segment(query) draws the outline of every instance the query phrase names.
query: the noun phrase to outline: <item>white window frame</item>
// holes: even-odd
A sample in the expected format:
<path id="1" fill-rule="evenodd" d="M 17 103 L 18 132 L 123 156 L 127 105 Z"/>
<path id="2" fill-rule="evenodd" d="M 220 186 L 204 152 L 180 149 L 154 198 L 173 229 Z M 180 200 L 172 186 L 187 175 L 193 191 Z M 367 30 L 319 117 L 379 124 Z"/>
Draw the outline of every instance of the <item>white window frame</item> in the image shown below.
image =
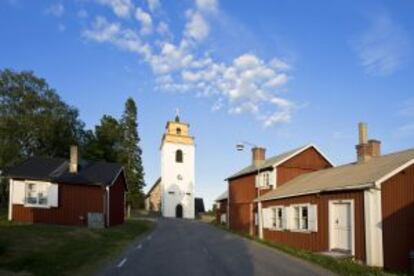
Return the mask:
<path id="1" fill-rule="evenodd" d="M 277 206 L 271 207 L 271 212 L 272 228 L 270 229 L 278 231 L 282 231 L 286 229 L 286 225 L 284 225 L 284 221 L 283 214 L 285 212 L 285 208 L 283 205 L 279 205 Z M 279 209 L 281 212 L 281 216 L 279 219 Z M 280 225 L 279 223 L 280 221 Z"/>
<path id="2" fill-rule="evenodd" d="M 292 214 L 293 218 L 292 217 L 293 222 L 293 226 L 291 230 L 293 232 L 305 232 L 307 233 L 312 231 L 309 228 L 309 216 L 310 204 L 295 204 L 290 206 L 292 209 L 293 210 Z M 303 208 L 307 208 L 307 219 L 306 223 L 307 227 L 305 230 L 302 226 L 303 217 L 302 214 L 302 210 Z M 296 220 L 296 208 L 299 208 L 299 227 L 297 227 Z"/>
<path id="3" fill-rule="evenodd" d="M 36 181 L 25 181 L 25 196 L 24 205 L 25 207 L 44 208 L 49 208 L 49 183 L 42 182 Z M 35 191 L 37 194 L 36 199 L 37 199 L 36 203 L 29 203 L 28 201 L 29 185 L 35 185 L 36 189 Z M 46 204 L 40 204 L 39 201 L 39 190 L 43 190 L 44 194 L 43 196 L 46 200 Z M 43 186 L 42 189 L 37 188 L 40 186 Z"/>
<path id="4" fill-rule="evenodd" d="M 270 175 L 275 172 L 275 169 L 271 170 L 269 170 L 263 171 L 258 174 L 256 178 L 256 187 L 260 189 L 267 189 L 270 187 L 274 187 L 277 185 L 273 182 L 275 182 L 274 175 Z"/>

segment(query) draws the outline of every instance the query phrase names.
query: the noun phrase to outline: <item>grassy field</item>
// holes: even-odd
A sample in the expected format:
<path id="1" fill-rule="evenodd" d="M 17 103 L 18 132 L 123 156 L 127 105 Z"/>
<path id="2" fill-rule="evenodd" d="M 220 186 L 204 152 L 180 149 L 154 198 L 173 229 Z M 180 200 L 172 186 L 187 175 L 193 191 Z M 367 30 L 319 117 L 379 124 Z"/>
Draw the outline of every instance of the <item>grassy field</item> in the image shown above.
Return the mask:
<path id="1" fill-rule="evenodd" d="M 77 275 L 88 274 L 94 271 L 98 265 L 104 263 L 120 253 L 129 242 L 145 232 L 150 230 L 152 226 L 151 222 L 135 221 L 126 221 L 123 225 L 106 229 L 91 229 L 74 227 L 43 225 L 28 225 L 9 223 L 6 218 L 6 213 L 3 209 L 0 214 L 0 274 L 7 273 L 7 271 L 23 274 L 36 275 Z"/>
<path id="2" fill-rule="evenodd" d="M 213 224 L 222 229 L 244 237 L 251 240 L 254 240 L 259 243 L 276 249 L 291 255 L 321 266 L 339 275 L 398 275 L 392 273 L 386 272 L 380 269 L 366 266 L 367 265 L 360 264 L 350 259 L 337 259 L 327 256 L 314 253 L 309 251 L 297 249 L 278 243 L 267 241 L 252 237 L 248 234 L 232 231 L 221 225 Z"/>

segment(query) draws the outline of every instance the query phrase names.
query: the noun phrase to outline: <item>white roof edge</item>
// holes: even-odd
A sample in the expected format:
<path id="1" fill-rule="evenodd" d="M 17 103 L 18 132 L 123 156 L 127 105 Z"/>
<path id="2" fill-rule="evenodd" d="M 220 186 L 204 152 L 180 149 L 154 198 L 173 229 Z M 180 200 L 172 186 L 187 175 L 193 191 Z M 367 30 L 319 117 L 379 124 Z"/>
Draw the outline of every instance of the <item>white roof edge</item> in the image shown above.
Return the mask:
<path id="1" fill-rule="evenodd" d="M 110 185 L 107 186 L 113 186 L 115 182 L 118 178 L 123 171 L 124 173 L 124 167 L 122 166 L 118 172 L 116 176 L 112 181 Z"/>
<path id="2" fill-rule="evenodd" d="M 375 186 L 379 188 L 381 184 L 389 179 L 393 176 L 395 175 L 406 168 L 414 164 L 414 159 L 411 159 L 399 167 L 375 181 Z"/>
<path id="3" fill-rule="evenodd" d="M 272 165 L 274 167 L 276 167 L 290 159 L 308 149 L 312 147 L 320 154 L 321 154 L 323 158 L 327 161 L 334 167 L 336 166 L 318 147 L 312 143 L 309 144 L 301 148 L 295 152 L 278 162 Z"/>
<path id="4" fill-rule="evenodd" d="M 278 196 L 267 198 L 261 200 L 259 199 L 255 199 L 255 202 L 260 202 L 273 200 L 286 198 L 300 196 L 312 194 L 315 194 L 323 192 L 340 191 L 352 190 L 356 190 L 373 187 L 375 183 L 366 183 L 364 184 L 356 185 L 340 187 L 336 187 L 319 190 L 315 190 L 301 193 L 295 193 L 286 195 Z"/>

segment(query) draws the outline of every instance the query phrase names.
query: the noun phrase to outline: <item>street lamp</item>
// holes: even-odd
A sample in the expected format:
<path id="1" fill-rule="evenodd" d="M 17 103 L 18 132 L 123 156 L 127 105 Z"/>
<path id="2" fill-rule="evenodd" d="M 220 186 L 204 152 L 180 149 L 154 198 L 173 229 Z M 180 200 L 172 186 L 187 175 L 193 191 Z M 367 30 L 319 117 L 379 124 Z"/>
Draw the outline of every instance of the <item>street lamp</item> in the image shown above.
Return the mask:
<path id="1" fill-rule="evenodd" d="M 237 144 L 236 145 L 236 150 L 239 151 L 244 151 L 246 145 L 253 149 L 253 148 L 257 148 L 259 147 L 255 144 L 249 142 L 243 141 Z M 261 191 L 260 182 L 260 178 L 261 168 L 259 167 L 256 169 L 258 170 L 256 179 L 257 183 L 255 183 L 255 187 L 257 187 L 257 197 L 261 197 L 260 189 Z M 259 235 L 260 239 L 262 237 L 261 228 L 262 221 L 261 218 L 261 203 L 259 203 L 258 206 L 257 214 L 259 230 Z M 253 236 L 253 229 L 256 219 L 253 217 L 252 225 L 251 226 L 250 231 Z M 251 211 L 253 214 L 253 205 L 251 202 Z"/>

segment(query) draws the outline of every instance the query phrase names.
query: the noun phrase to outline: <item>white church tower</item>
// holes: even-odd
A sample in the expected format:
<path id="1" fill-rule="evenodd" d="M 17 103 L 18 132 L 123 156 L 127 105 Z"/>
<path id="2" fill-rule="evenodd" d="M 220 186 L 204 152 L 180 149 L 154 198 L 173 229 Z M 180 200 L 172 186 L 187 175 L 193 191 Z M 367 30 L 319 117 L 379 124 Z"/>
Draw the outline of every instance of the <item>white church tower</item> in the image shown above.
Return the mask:
<path id="1" fill-rule="evenodd" d="M 164 217 L 179 217 L 193 219 L 195 215 L 194 202 L 195 162 L 195 152 L 194 137 L 189 135 L 189 124 L 180 121 L 178 111 L 174 121 L 169 121 L 166 126 L 166 131 L 162 138 L 160 150 L 161 154 L 161 212 Z"/>

